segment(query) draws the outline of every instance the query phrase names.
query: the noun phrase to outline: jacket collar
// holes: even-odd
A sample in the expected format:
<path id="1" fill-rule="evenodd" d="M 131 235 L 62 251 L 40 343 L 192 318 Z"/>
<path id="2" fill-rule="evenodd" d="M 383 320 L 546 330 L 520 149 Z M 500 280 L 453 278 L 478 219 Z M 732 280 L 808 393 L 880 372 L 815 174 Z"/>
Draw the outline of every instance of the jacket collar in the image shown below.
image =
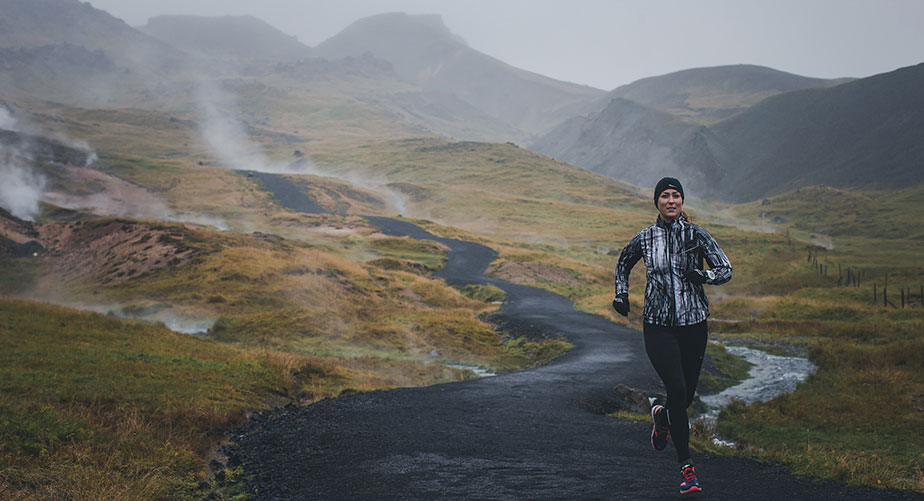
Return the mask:
<path id="1" fill-rule="evenodd" d="M 680 214 L 674 222 L 670 223 L 663 221 L 660 217 L 660 215 L 657 217 L 656 226 L 666 230 L 676 229 L 682 229 L 687 222 L 683 215 L 684 214 Z"/>

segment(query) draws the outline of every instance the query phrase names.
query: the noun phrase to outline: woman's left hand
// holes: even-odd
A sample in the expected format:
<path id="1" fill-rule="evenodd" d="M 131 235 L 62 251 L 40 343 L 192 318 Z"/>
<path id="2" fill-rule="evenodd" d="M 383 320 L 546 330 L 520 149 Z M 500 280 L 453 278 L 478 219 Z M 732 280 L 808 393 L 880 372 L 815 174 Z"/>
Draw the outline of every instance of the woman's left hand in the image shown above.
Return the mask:
<path id="1" fill-rule="evenodd" d="M 704 270 L 694 269 L 689 271 L 685 275 L 686 279 L 694 284 L 699 285 L 705 283 L 709 280 L 714 279 L 715 274 L 710 270 Z"/>

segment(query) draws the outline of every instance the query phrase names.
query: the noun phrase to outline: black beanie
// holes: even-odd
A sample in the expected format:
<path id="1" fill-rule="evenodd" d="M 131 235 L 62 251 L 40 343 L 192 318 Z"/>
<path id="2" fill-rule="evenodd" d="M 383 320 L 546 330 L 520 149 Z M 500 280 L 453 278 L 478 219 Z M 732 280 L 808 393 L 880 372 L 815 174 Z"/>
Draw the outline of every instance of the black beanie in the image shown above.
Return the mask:
<path id="1" fill-rule="evenodd" d="M 684 199 L 684 192 L 680 181 L 672 177 L 664 177 L 656 185 L 654 193 L 654 202 L 656 207 L 659 196 L 662 192 L 668 189 L 674 189 L 678 191 L 682 199 Z"/>

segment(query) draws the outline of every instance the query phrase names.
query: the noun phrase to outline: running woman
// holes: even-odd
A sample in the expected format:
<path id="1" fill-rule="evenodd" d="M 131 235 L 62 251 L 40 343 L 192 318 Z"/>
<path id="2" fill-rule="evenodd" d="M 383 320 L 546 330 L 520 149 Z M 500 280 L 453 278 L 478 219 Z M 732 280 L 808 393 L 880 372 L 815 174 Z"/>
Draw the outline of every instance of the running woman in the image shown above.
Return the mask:
<path id="1" fill-rule="evenodd" d="M 702 284 L 721 285 L 731 280 L 732 268 L 728 259 L 711 235 L 703 228 L 690 222 L 683 211 L 684 190 L 676 178 L 666 177 L 657 182 L 654 192 L 654 201 L 659 213 L 656 223 L 636 234 L 621 252 L 616 269 L 614 309 L 625 317 L 629 312 L 628 289 L 629 274 L 635 264 L 642 258 L 647 269 L 647 279 L 643 313 L 645 348 L 650 361 L 664 384 L 667 396 L 666 406 L 654 405 L 651 410 L 652 420 L 651 444 L 655 450 L 663 450 L 672 436 L 682 474 L 681 495 L 701 492 L 689 451 L 689 422 L 687 410 L 694 398 L 707 341 L 708 302 Z M 704 269 L 704 260 L 710 269 Z"/>

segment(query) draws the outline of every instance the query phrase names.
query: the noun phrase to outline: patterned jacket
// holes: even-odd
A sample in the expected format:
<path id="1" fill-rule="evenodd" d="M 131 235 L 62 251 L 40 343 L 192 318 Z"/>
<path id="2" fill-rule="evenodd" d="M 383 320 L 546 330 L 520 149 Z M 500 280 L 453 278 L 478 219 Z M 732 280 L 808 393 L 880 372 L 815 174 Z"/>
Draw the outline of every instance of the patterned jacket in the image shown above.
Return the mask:
<path id="1" fill-rule="evenodd" d="M 671 224 L 664 223 L 659 216 L 655 224 L 641 231 L 633 237 L 620 254 L 615 274 L 615 294 L 628 293 L 628 282 L 631 269 L 642 257 L 647 270 L 647 280 L 643 313 L 643 322 L 663 326 L 679 326 L 692 325 L 705 320 L 709 316 L 708 302 L 702 286 L 684 279 L 686 272 L 692 269 L 703 269 L 703 260 L 708 263 L 713 274 L 705 283 L 721 286 L 732 278 L 732 267 L 727 257 L 711 235 L 703 228 L 687 221 L 681 216 Z"/>

